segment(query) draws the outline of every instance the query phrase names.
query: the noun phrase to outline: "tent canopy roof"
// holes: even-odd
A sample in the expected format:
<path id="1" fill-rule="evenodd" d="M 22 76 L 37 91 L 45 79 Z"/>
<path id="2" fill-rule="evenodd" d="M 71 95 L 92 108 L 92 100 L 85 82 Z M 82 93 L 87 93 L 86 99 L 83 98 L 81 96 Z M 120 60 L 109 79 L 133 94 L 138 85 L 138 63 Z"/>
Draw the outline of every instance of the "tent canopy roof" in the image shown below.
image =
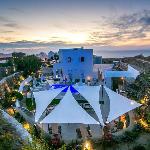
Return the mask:
<path id="1" fill-rule="evenodd" d="M 105 98 L 103 99 L 104 101 L 104 105 L 99 103 L 101 100 L 100 88 L 102 88 L 102 86 L 79 86 L 75 85 L 73 88 L 76 88 L 75 89 L 73 93 L 72 88 L 72 86 L 68 88 L 65 95 L 57 106 L 55 106 L 53 110 L 40 122 L 43 123 L 73 123 L 94 124 L 100 124 L 104 125 L 103 113 L 104 111 L 105 113 L 105 108 L 110 111 L 109 112 L 107 117 L 107 121 L 110 122 L 115 119 L 124 114 L 142 105 L 125 97 L 115 92 L 104 86 L 103 88 L 107 95 L 107 105 L 105 105 Z M 35 92 L 33 93 L 35 98 L 36 104 L 36 109 L 35 118 L 36 122 L 37 122 L 47 107 L 56 96 L 67 87 L 62 87 L 64 88 L 49 89 L 51 90 Z M 75 91 L 76 94 L 76 92 L 81 94 L 88 102 L 92 107 L 99 120 L 99 122 L 97 121 L 86 112 L 78 103 L 75 99 L 72 94 L 74 94 Z M 101 107 L 101 106 L 105 106 L 106 107 Z M 106 108 L 109 107 L 109 109 Z"/>
<path id="2" fill-rule="evenodd" d="M 142 105 L 138 103 L 123 96 L 113 91 L 105 86 L 104 87 L 104 88 L 107 94 L 108 94 L 109 100 L 110 105 L 109 105 L 104 108 L 110 107 L 109 115 L 108 116 L 107 121 L 110 122 L 115 119 L 124 114 Z M 102 117 L 102 112 L 100 106 L 100 105 L 104 105 L 103 104 L 99 104 L 99 102 L 101 99 L 101 97 L 99 97 L 99 93 L 100 89 L 101 86 L 74 86 L 74 87 L 84 98 L 88 100 L 88 101 L 95 111 L 98 117 L 101 124 L 104 124 Z M 104 104 L 105 104 L 105 98 L 104 100 Z"/>
<path id="3" fill-rule="evenodd" d="M 75 123 L 92 124 L 99 124 L 99 122 L 98 122 L 85 111 L 77 102 L 74 98 L 69 88 L 67 92 L 61 101 L 60 101 L 59 105 L 57 105 L 51 113 L 43 119 L 42 123 Z"/>
<path id="4" fill-rule="evenodd" d="M 90 106 L 91 105 L 95 112 L 98 117 L 100 123 L 103 124 L 102 116 L 101 114 L 99 102 L 99 96 L 100 86 L 72 86 L 89 102 Z"/>
<path id="5" fill-rule="evenodd" d="M 38 121 L 42 114 L 45 110 L 47 107 L 56 96 L 63 90 L 64 90 L 65 87 L 61 88 L 54 89 L 52 88 L 48 90 L 43 91 L 33 92 L 34 98 L 35 98 L 36 106 L 35 121 L 36 122 Z"/>
<path id="6" fill-rule="evenodd" d="M 110 122 L 115 119 L 124 114 L 142 105 L 138 103 L 123 96 L 119 94 L 118 94 L 115 92 L 106 87 L 104 87 L 109 97 L 110 101 L 110 110 L 109 115 L 107 121 Z"/>

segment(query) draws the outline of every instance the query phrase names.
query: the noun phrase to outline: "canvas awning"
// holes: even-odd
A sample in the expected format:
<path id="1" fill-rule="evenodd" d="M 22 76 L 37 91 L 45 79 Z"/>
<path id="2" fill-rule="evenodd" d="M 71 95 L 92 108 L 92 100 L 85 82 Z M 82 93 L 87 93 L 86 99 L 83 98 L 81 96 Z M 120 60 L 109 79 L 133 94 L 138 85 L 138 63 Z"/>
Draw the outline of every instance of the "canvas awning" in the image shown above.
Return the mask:
<path id="1" fill-rule="evenodd" d="M 87 100 L 94 110 L 98 118 L 100 123 L 103 125 L 103 121 L 100 108 L 99 101 L 99 96 L 100 86 L 86 86 L 88 85 L 83 86 L 79 86 L 75 85 L 77 86 L 72 86 Z"/>
<path id="2" fill-rule="evenodd" d="M 70 86 L 69 88 L 65 95 L 58 105 L 50 112 L 50 114 L 45 117 L 41 122 L 42 123 L 75 123 L 92 124 L 99 124 L 99 122 L 98 122 L 85 111 L 77 102 L 74 98 L 70 90 Z"/>
<path id="3" fill-rule="evenodd" d="M 138 103 L 123 96 L 113 91 L 106 87 L 104 87 L 109 97 L 110 101 L 110 111 L 108 116 L 107 121 L 110 122 L 115 119 L 124 114 L 142 105 Z"/>
<path id="4" fill-rule="evenodd" d="M 55 89 L 52 88 L 48 90 L 43 91 L 33 92 L 34 98 L 35 98 L 36 106 L 35 121 L 36 122 L 38 121 L 42 114 L 45 110 L 47 107 L 56 96 L 64 89 L 66 88 L 64 86 L 63 88 L 59 88 Z"/>
<path id="5" fill-rule="evenodd" d="M 100 88 L 102 88 L 102 86 L 74 86 L 75 89 L 88 101 L 95 111 L 99 119 L 99 120 L 102 125 L 107 121 L 107 122 L 111 122 L 111 121 L 128 112 L 142 105 L 138 103 L 123 96 L 113 91 L 105 86 L 103 92 L 107 92 L 106 93 L 102 93 L 105 95 L 103 99 L 102 98 L 100 92 Z M 106 114 L 107 116 L 106 121 L 104 121 L 104 115 L 106 118 Z M 104 103 L 99 104 L 101 103 L 98 101 L 104 101 Z M 109 112 L 106 112 L 107 111 Z"/>
<path id="6" fill-rule="evenodd" d="M 76 94 L 81 94 L 87 101 L 95 112 L 96 118 L 91 116 L 91 114 L 86 112 L 79 104 L 72 94 L 73 93 L 72 85 L 71 87 L 69 87 L 64 96 L 60 101 L 60 103 L 54 107 L 51 111 L 40 120 L 41 123 L 73 123 L 94 124 L 99 124 L 104 125 L 104 123 L 109 122 L 130 111 L 142 105 L 121 95 L 113 91 L 105 86 L 85 86 L 87 85 L 79 86 L 75 85 L 73 88 L 78 91 Z M 35 92 L 33 93 L 35 98 L 36 104 L 36 109 L 35 118 L 36 122 L 37 122 L 47 107 L 51 102 L 63 89 L 67 89 L 67 87 L 62 87 L 64 88 L 49 89 L 51 90 Z M 98 116 L 98 120 L 96 119 Z"/>
<path id="7" fill-rule="evenodd" d="M 128 70 L 126 71 L 113 71 L 107 70 L 104 72 L 104 76 L 105 78 L 114 77 L 121 77 L 130 78 L 134 78 L 134 79 L 140 74 L 139 71 L 138 71 L 129 65 L 128 66 Z"/>

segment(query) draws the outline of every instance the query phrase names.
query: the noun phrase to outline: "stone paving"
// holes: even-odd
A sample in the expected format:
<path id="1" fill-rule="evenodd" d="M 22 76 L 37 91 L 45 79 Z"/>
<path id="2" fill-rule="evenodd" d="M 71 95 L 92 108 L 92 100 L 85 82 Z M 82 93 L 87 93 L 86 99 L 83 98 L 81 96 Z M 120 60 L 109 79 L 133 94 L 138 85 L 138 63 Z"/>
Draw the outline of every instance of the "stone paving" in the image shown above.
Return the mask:
<path id="1" fill-rule="evenodd" d="M 76 129 L 77 129 L 81 128 L 81 124 L 59 124 L 57 125 L 61 126 L 61 132 L 62 140 L 66 141 L 64 142 L 69 142 L 73 140 L 73 141 L 77 140 L 81 140 L 81 139 L 77 137 L 77 134 Z M 90 125 L 89 124 L 92 137 L 90 138 L 94 139 L 98 139 L 102 137 L 102 128 L 98 125 Z M 48 124 L 40 124 L 39 126 L 46 132 L 48 132 Z M 87 126 L 88 128 L 88 125 L 83 125 L 85 128 L 85 130 Z M 51 124 L 49 124 L 49 127 L 51 127 Z"/>

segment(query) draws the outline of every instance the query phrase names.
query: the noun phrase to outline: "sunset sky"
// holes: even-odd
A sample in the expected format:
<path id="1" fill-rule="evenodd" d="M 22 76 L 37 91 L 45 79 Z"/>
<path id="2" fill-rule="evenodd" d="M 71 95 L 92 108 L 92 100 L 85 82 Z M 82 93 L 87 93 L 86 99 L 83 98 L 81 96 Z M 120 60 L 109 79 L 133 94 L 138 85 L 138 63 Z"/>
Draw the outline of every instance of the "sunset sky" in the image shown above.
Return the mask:
<path id="1" fill-rule="evenodd" d="M 150 0 L 0 0 L 0 49 L 9 48 L 30 48 L 28 47 L 37 48 L 49 48 L 72 47 L 78 47 L 82 46 L 89 47 L 94 47 L 100 50 L 119 50 L 150 49 Z"/>

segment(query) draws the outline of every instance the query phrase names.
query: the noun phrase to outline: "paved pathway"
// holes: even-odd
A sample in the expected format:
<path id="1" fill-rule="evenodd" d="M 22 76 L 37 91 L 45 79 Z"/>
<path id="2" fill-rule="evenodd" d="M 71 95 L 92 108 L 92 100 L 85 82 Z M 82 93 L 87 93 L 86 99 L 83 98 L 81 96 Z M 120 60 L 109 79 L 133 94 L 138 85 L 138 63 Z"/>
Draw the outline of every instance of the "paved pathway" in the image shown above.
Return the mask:
<path id="1" fill-rule="evenodd" d="M 14 108 L 24 117 L 27 122 L 33 125 L 35 124 L 34 117 L 30 111 L 28 111 L 24 108 L 25 109 L 21 108 L 16 108 L 18 107 Z"/>

